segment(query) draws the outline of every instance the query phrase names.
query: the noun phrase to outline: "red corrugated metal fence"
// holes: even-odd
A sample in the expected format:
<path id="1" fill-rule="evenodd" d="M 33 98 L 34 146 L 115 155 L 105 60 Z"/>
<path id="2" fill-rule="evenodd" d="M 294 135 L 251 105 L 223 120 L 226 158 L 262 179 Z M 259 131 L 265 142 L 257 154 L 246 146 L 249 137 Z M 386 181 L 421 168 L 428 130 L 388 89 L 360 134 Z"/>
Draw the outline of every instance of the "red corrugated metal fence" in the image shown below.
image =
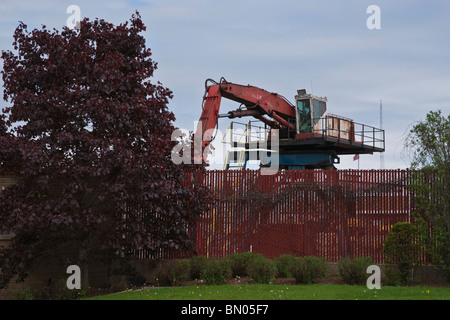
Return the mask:
<path id="1" fill-rule="evenodd" d="M 229 170 L 227 171 L 209 171 L 204 175 L 201 183 L 209 188 L 212 198 L 209 208 L 192 232 L 196 254 L 219 258 L 226 257 L 233 253 L 250 251 L 261 253 L 268 257 L 277 257 L 282 254 L 293 254 L 297 256 L 307 256 L 312 255 L 326 258 L 331 263 L 345 257 L 370 256 L 377 263 L 382 263 L 384 259 L 382 251 L 384 241 L 393 224 L 400 221 L 410 221 L 414 202 L 414 197 L 409 187 L 409 180 L 413 171 L 407 170 L 281 170 L 275 175 L 261 175 L 260 171 L 246 170 Z"/>

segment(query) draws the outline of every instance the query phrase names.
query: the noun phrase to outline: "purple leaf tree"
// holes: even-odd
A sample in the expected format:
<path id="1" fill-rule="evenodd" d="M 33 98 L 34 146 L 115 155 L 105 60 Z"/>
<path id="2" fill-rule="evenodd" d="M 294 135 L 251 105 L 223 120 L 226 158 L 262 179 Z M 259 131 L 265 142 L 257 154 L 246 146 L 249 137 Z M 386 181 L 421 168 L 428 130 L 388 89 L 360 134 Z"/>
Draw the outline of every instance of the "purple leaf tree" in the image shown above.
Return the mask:
<path id="1" fill-rule="evenodd" d="M 141 34 L 146 28 L 137 12 L 127 23 L 116 26 L 103 20 L 82 20 L 79 30 L 64 29 L 51 31 L 44 27 L 28 31 L 25 23 L 20 23 L 14 34 L 14 52 L 2 51 L 4 98 L 9 103 L 0 119 L 0 174 L 13 174 L 18 182 L 0 193 L 0 229 L 13 231 L 15 235 L 9 247 L 0 251 L 0 287 L 6 287 L 13 277 L 23 280 L 38 257 L 57 256 L 70 249 L 77 253 L 74 263 L 79 263 L 83 273 L 83 286 L 88 284 L 88 263 L 107 254 L 127 257 L 134 249 L 156 252 L 162 248 L 174 248 L 189 252 L 193 247 L 189 230 L 206 207 L 207 197 L 200 184 L 186 183 L 186 176 L 201 176 L 204 166 L 174 165 L 170 155 L 175 143 L 171 141 L 175 117 L 167 108 L 173 92 L 151 79 L 157 66 Z"/>

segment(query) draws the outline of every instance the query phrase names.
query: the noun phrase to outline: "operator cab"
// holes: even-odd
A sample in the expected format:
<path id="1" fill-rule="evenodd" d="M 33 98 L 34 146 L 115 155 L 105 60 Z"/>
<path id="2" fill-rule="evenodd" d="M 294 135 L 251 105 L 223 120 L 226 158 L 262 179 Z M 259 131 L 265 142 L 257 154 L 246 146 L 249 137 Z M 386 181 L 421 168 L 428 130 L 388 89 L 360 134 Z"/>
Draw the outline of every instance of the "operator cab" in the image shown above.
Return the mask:
<path id="1" fill-rule="evenodd" d="M 307 94 L 305 88 L 297 91 L 298 94 L 295 96 L 296 104 L 296 109 L 297 123 L 296 128 L 298 134 L 305 133 L 322 133 L 323 130 L 326 130 L 326 124 L 327 110 L 326 106 L 327 102 L 327 97 L 323 98 L 319 97 L 309 94 Z"/>

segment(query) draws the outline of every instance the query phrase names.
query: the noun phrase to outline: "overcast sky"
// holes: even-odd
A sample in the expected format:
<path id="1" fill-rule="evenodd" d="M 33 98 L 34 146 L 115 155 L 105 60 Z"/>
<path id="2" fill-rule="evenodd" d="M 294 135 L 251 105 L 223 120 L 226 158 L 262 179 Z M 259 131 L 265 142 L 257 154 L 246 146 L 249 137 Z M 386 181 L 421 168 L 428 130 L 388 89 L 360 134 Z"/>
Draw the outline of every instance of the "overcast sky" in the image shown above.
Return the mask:
<path id="1" fill-rule="evenodd" d="M 43 24 L 51 28 L 61 29 L 70 15 L 65 11 L 70 4 L 79 5 L 81 17 L 102 18 L 115 24 L 126 22 L 137 9 L 148 29 L 144 35 L 159 66 L 154 78 L 173 91 L 174 96 L 169 106 L 176 116 L 176 126 L 194 131 L 194 123 L 200 116 L 205 79 L 211 78 L 217 81 L 222 77 L 239 84 L 251 84 L 282 95 L 293 103 L 297 89 L 305 88 L 309 92 L 328 98 L 328 111 L 368 125 L 380 127 L 380 99 L 383 106 L 383 127 L 386 132 L 386 151 L 384 155 L 384 169 L 408 168 L 409 160 L 403 149 L 404 136 L 414 122 L 423 120 L 428 111 L 441 109 L 448 116 L 450 107 L 450 0 L 423 1 L 411 0 L 398 1 L 366 0 L 327 1 L 317 0 L 296 1 L 278 0 L 239 1 L 185 0 L 111 0 L 107 1 L 55 0 L 0 0 L 0 50 L 12 50 L 12 35 L 20 20 L 26 23 L 29 29 L 38 28 Z M 380 7 L 381 29 L 369 29 L 365 23 L 371 14 L 366 12 L 370 4 Z M 380 155 L 362 155 L 359 164 L 362 169 L 380 169 Z M 352 156 L 341 156 L 340 169 L 358 169 L 358 161 L 353 161 Z M 224 100 L 221 113 L 234 109 L 235 104 Z M 224 132 L 228 123 L 219 120 L 219 129 Z"/>

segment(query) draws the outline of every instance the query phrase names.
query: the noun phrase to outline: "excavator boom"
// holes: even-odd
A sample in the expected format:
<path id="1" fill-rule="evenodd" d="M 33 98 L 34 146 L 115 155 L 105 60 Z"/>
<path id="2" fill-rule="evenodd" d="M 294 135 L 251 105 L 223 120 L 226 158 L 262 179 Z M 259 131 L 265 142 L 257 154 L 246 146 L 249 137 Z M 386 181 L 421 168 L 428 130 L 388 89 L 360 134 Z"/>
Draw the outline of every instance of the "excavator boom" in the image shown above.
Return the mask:
<path id="1" fill-rule="evenodd" d="M 270 116 L 275 112 L 277 115 L 286 120 L 290 118 L 295 118 L 296 115 L 294 106 L 282 96 L 250 85 L 245 86 L 224 81 L 220 84 L 220 88 L 223 97 L 239 102 L 246 106 L 249 110 L 257 109 L 261 114 L 266 114 Z"/>
<path id="2" fill-rule="evenodd" d="M 203 100 L 203 109 L 197 129 L 196 134 L 202 137 L 202 147 L 207 148 L 211 141 L 213 132 L 217 125 L 218 117 L 239 118 L 245 116 L 252 116 L 273 128 L 288 127 L 292 130 L 295 130 L 295 126 L 288 120 L 295 119 L 296 115 L 294 106 L 286 99 L 282 96 L 250 85 L 241 85 L 229 82 L 222 78 L 219 84 L 213 80 L 208 79 L 205 84 L 205 94 Z M 239 108 L 224 115 L 219 115 L 220 106 L 222 97 L 241 103 L 246 109 Z M 266 115 L 274 120 L 266 119 Z M 208 86 L 208 82 L 214 83 Z"/>

